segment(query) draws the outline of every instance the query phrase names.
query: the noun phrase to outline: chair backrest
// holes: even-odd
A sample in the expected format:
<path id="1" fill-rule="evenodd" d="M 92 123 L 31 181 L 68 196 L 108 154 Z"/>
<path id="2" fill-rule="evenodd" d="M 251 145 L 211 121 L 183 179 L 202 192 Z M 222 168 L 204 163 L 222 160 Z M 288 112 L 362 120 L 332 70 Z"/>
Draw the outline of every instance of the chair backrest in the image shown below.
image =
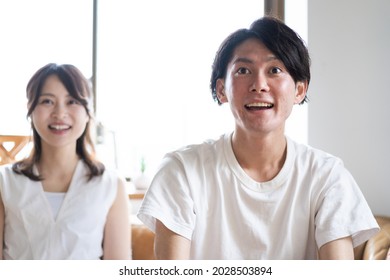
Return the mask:
<path id="1" fill-rule="evenodd" d="M 0 165 L 1 165 L 14 162 L 19 159 L 17 159 L 18 154 L 26 147 L 31 140 L 31 136 L 19 135 L 0 135 Z"/>

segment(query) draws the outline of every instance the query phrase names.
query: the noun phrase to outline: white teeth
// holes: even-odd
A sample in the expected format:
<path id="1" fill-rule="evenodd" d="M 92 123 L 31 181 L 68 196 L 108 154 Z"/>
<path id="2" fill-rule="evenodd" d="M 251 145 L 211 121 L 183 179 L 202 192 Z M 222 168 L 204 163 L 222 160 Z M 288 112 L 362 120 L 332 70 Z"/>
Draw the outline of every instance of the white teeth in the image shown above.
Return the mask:
<path id="1" fill-rule="evenodd" d="M 273 105 L 269 103 L 261 102 L 257 102 L 259 103 L 252 103 L 247 105 L 247 107 L 262 107 L 271 108 Z"/>
<path id="2" fill-rule="evenodd" d="M 65 130 L 70 128 L 70 126 L 66 125 L 50 125 L 51 130 L 52 129 L 59 130 Z"/>

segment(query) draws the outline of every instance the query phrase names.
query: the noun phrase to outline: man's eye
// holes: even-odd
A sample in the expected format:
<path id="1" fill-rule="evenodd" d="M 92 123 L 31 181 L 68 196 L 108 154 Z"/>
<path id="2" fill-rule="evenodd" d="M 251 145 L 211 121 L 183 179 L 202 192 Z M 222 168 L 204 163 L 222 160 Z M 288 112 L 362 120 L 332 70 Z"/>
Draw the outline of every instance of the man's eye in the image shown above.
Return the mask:
<path id="1" fill-rule="evenodd" d="M 249 72 L 250 71 L 246 68 L 242 67 L 238 69 L 237 72 L 239 74 L 248 74 Z"/>
<path id="2" fill-rule="evenodd" d="M 282 70 L 281 69 L 277 67 L 273 67 L 272 69 L 271 67 L 270 73 L 275 74 L 277 74 L 281 72 Z"/>
<path id="3" fill-rule="evenodd" d="M 68 103 L 71 105 L 79 105 L 80 103 L 80 102 L 74 99 L 71 100 L 70 99 Z"/>

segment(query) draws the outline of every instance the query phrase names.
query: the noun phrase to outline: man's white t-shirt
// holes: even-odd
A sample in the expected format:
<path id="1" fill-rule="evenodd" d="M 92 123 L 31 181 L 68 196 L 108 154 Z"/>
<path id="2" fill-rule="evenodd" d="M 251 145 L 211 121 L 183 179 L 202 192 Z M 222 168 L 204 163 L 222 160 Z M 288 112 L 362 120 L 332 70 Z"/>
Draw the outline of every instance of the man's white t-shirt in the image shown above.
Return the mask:
<path id="1" fill-rule="evenodd" d="M 225 134 L 217 141 L 211 140 L 198 145 L 191 145 L 166 155 L 146 194 L 137 216 L 154 232 L 156 219 L 160 220 L 166 227 L 191 241 L 190 259 L 317 259 L 318 248 L 330 241 L 344 237 L 351 236 L 356 247 L 377 232 L 379 228 L 366 201 L 353 178 L 343 165 L 341 160 L 331 155 L 305 145 L 299 144 L 287 138 L 287 155 L 285 163 L 278 175 L 270 181 L 259 183 L 250 178 L 240 166 L 234 155 L 231 144 L 231 134 Z"/>

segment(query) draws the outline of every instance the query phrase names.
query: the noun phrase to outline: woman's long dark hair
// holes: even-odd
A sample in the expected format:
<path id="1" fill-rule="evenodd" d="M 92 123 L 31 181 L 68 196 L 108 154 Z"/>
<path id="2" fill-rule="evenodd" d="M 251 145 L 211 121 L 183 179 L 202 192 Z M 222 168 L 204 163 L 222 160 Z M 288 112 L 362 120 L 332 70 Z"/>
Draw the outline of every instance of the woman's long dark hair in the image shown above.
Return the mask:
<path id="1" fill-rule="evenodd" d="M 105 168 L 102 163 L 95 159 L 95 150 L 90 131 L 92 119 L 92 114 L 89 107 L 91 96 L 90 87 L 88 81 L 83 75 L 79 69 L 72 65 L 68 64 L 59 64 L 49 63 L 38 70 L 32 77 L 28 83 L 26 90 L 28 102 L 28 110 L 27 117 L 30 117 L 38 103 L 39 98 L 42 92 L 42 87 L 49 76 L 56 75 L 63 84 L 71 96 L 83 105 L 89 117 L 89 120 L 83 133 L 77 140 L 76 147 L 76 153 L 86 164 L 90 170 L 89 179 L 103 174 Z M 19 174 L 22 174 L 35 181 L 40 181 L 45 179 L 34 173 L 34 165 L 41 159 L 42 149 L 41 138 L 34 126 L 32 121 L 31 123 L 33 134 L 33 147 L 28 158 L 24 159 L 13 164 L 13 171 Z"/>

